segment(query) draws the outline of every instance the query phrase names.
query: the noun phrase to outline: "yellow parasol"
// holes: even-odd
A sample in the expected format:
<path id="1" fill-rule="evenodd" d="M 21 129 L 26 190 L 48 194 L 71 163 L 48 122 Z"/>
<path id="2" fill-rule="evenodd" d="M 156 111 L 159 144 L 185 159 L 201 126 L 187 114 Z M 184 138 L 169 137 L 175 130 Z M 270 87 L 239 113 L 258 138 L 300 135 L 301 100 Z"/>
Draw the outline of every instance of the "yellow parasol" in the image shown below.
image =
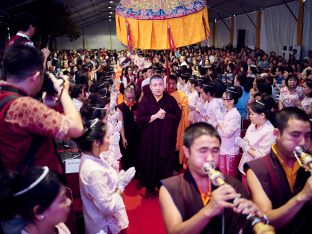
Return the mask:
<path id="1" fill-rule="evenodd" d="M 208 39 L 210 32 L 208 21 L 208 12 L 205 0 L 121 0 L 116 9 L 116 30 L 118 39 L 131 50 L 134 48 L 160 50 L 169 49 L 173 49 L 201 42 Z"/>

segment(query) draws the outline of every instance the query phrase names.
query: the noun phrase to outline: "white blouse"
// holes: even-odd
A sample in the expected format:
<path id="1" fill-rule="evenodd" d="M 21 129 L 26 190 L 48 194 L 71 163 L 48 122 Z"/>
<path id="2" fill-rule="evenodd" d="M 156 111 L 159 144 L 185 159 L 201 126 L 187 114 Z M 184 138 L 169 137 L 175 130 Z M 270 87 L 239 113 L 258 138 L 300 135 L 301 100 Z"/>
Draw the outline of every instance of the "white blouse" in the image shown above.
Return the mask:
<path id="1" fill-rule="evenodd" d="M 224 119 L 224 115 L 226 112 L 226 110 L 223 104 L 222 99 L 217 98 L 213 98 L 208 104 L 206 111 L 206 113 L 205 113 L 208 118 L 208 120 L 207 122 L 213 126 L 216 127 L 217 123 L 217 121 L 221 121 Z"/>
<path id="2" fill-rule="evenodd" d="M 81 196 L 83 207 L 86 234 L 93 234 L 101 232 L 106 233 L 110 232 L 113 233 L 117 233 L 128 226 L 129 223 L 124 203 L 122 197 L 118 194 L 116 192 L 119 180 L 119 174 L 116 169 L 111 166 L 107 161 L 102 158 L 97 158 L 93 156 L 85 154 L 82 154 L 80 165 L 79 179 Z"/>
<path id="3" fill-rule="evenodd" d="M 196 109 L 196 104 L 199 98 L 199 95 L 197 91 L 195 90 L 191 92 L 189 92 L 187 96 L 188 96 L 189 108 L 189 113 L 188 120 L 191 122 L 193 122 L 194 116 Z"/>
<path id="4" fill-rule="evenodd" d="M 222 128 L 218 126 L 218 131 L 222 140 L 221 142 L 220 153 L 222 155 L 239 155 L 239 151 L 240 147 L 235 144 L 235 138 L 240 136 L 241 128 L 241 116 L 237 109 L 235 107 L 225 113 L 224 120 L 222 121 L 218 121 L 218 123 L 222 124 Z"/>
<path id="5" fill-rule="evenodd" d="M 248 141 L 251 148 L 255 150 L 255 157 L 251 156 L 248 152 L 244 152 L 241 159 L 239 166 L 239 171 L 245 175 L 243 168 L 244 163 L 248 162 L 266 155 L 269 154 L 271 147 L 275 142 L 275 138 L 273 134 L 274 127 L 273 126 L 269 120 L 267 120 L 261 127 L 257 128 L 256 128 L 254 124 L 250 124 L 248 128 L 247 129 L 244 139 Z"/>

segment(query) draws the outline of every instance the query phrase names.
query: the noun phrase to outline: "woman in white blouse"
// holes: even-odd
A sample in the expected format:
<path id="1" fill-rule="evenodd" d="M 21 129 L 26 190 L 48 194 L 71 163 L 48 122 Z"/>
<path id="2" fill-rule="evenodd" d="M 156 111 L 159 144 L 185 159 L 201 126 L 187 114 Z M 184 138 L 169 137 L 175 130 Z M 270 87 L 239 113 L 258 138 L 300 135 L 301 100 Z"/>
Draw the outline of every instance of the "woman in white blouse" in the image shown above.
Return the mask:
<path id="1" fill-rule="evenodd" d="M 239 165 L 239 170 L 244 176 L 245 174 L 243 168 L 244 163 L 262 157 L 266 155 L 270 152 L 271 147 L 275 142 L 275 138 L 273 134 L 274 129 L 273 125 L 275 117 L 272 110 L 274 103 L 274 99 L 271 97 L 267 97 L 263 96 L 261 100 L 256 100 L 251 104 L 250 109 L 250 118 L 251 124 L 247 129 L 245 137 L 243 139 L 239 137 L 234 141 L 242 148 L 243 152 L 242 158 Z"/>
<path id="2" fill-rule="evenodd" d="M 80 190 L 83 207 L 85 226 L 85 230 L 87 234 L 102 233 L 118 233 L 127 228 L 129 223 L 124 203 L 121 195 L 125 188 L 135 175 L 135 168 L 130 168 L 125 172 L 123 171 L 119 172 L 119 164 L 116 157 L 118 149 L 114 149 L 110 146 L 118 144 L 119 139 L 117 135 L 113 135 L 111 141 L 106 126 L 98 119 L 86 122 L 84 135 L 79 140 L 79 144 L 83 152 L 81 159 L 79 174 Z"/>
<path id="3" fill-rule="evenodd" d="M 196 109 L 196 105 L 199 98 L 199 95 L 197 90 L 195 89 L 196 81 L 194 78 L 190 78 L 188 82 L 189 84 L 188 86 L 189 90 L 188 94 L 189 110 L 189 114 L 188 119 L 192 124 L 194 121 L 194 116 Z"/>
<path id="4" fill-rule="evenodd" d="M 202 97 L 207 104 L 208 101 L 208 104 L 203 117 L 204 117 L 205 122 L 209 123 L 210 124 L 216 128 L 217 125 L 217 121 L 219 121 L 224 119 L 224 115 L 226 111 L 225 107 L 223 106 L 223 102 L 221 98 L 226 88 L 222 81 L 214 81 L 216 82 L 204 84 L 203 88 Z"/>
<path id="5" fill-rule="evenodd" d="M 239 86 L 235 86 L 233 87 L 228 87 L 222 96 L 223 104 L 227 111 L 225 114 L 223 121 L 217 121 L 217 129 L 220 135 L 222 140 L 220 149 L 219 168 L 222 173 L 229 176 L 237 177 L 238 173 L 239 155 L 239 146 L 235 145 L 235 139 L 240 136 L 241 128 L 241 116 L 234 104 L 238 103 L 238 99 L 242 96 L 242 88 Z"/>

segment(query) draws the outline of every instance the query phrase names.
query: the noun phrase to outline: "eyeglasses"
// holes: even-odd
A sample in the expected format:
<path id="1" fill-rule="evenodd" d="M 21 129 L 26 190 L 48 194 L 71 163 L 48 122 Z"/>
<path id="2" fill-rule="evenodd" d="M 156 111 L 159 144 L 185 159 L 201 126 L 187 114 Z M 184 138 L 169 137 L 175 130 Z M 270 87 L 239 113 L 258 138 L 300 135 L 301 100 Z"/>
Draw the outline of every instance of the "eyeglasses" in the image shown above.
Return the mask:
<path id="1" fill-rule="evenodd" d="M 228 98 L 223 98 L 222 96 L 222 100 L 225 101 L 232 100 Z"/>

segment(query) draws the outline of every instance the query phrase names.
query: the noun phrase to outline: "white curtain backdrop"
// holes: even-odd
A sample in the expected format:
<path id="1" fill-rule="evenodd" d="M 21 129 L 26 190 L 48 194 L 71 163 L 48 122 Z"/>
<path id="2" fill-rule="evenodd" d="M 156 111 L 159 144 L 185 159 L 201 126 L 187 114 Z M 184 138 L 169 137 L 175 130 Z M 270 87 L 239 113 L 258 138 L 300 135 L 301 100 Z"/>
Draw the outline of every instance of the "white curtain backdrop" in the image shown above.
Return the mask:
<path id="1" fill-rule="evenodd" d="M 221 20 L 217 20 L 216 27 L 216 42 L 215 47 L 220 48 L 221 48 L 227 45 L 230 41 L 230 32 Z M 229 19 L 224 19 L 225 22 L 228 26 L 230 29 L 230 19 L 228 18 Z"/>
<path id="2" fill-rule="evenodd" d="M 96 49 L 101 48 L 121 50 L 126 49 L 120 42 L 117 38 L 116 34 L 115 21 L 110 22 L 104 21 L 93 25 L 87 26 L 84 30 L 84 32 L 81 32 L 81 36 L 77 40 L 71 41 L 67 38 L 57 38 L 57 49 L 72 49 L 83 48 L 83 33 L 84 35 L 85 49 Z"/>
<path id="3" fill-rule="evenodd" d="M 285 5 L 281 5 L 274 7 L 262 10 L 261 42 L 261 48 L 268 53 L 270 53 L 270 51 L 274 51 L 278 54 L 282 54 L 282 46 L 290 45 L 291 46 L 296 45 L 297 22 L 291 14 Z M 297 17 L 298 15 L 298 2 L 292 2 L 287 4 Z"/>
<path id="4" fill-rule="evenodd" d="M 302 53 L 303 57 L 307 55 L 307 51 L 310 49 L 312 49 L 312 0 L 306 0 L 304 4 L 304 20 L 303 25 L 304 23 L 303 30 L 303 49 Z"/>
<path id="5" fill-rule="evenodd" d="M 65 49 L 70 50 L 75 49 L 79 49 L 83 48 L 82 37 L 81 35 L 77 40 L 70 41 L 70 39 L 66 37 L 67 38 L 57 38 L 56 41 L 56 45 L 57 49 Z"/>
<path id="6" fill-rule="evenodd" d="M 255 46 L 256 34 L 256 29 L 254 25 L 251 22 L 247 15 L 240 15 L 234 17 L 234 35 L 233 46 L 236 47 L 237 47 L 237 42 L 238 30 L 246 30 L 245 35 L 245 44 L 248 48 L 249 47 Z M 253 13 L 248 13 L 254 24 L 256 25 L 256 12 L 251 12 Z"/>

